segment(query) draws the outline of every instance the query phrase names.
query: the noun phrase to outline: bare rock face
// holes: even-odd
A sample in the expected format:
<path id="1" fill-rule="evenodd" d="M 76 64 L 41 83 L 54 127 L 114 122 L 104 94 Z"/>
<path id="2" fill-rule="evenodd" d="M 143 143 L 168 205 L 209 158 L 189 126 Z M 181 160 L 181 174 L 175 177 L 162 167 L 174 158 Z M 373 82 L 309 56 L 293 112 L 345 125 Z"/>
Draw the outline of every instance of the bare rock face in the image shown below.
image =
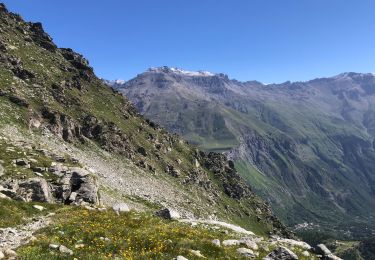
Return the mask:
<path id="1" fill-rule="evenodd" d="M 155 213 L 156 215 L 166 219 L 173 220 L 179 219 L 181 218 L 180 214 L 176 211 L 172 209 L 167 208 L 160 210 Z"/>
<path id="2" fill-rule="evenodd" d="M 75 52 L 72 49 L 68 48 L 61 48 L 60 51 L 64 58 L 70 62 L 71 62 L 72 65 L 78 69 L 92 71 L 92 69 L 89 65 L 89 63 L 82 55 Z"/>
<path id="3" fill-rule="evenodd" d="M 52 38 L 45 32 L 41 23 L 37 22 L 38 23 L 29 23 L 29 25 L 31 33 L 31 37 L 35 43 L 36 43 L 43 48 L 52 52 L 54 52 L 57 50 L 57 46 L 52 42 Z"/>
<path id="4" fill-rule="evenodd" d="M 62 200 L 66 204 L 86 202 L 92 204 L 97 204 L 99 200 L 98 197 L 98 185 L 94 177 L 87 171 L 81 168 L 74 168 L 69 171 L 62 177 L 60 181 L 60 185 L 56 189 L 56 196 Z"/>
<path id="5" fill-rule="evenodd" d="M 225 193 L 229 196 L 233 198 L 240 199 L 247 196 L 251 194 L 249 187 L 244 183 L 235 169 L 232 161 L 228 161 L 225 155 L 217 153 L 211 152 L 209 154 L 199 153 L 196 155 L 200 160 L 204 162 L 204 166 L 208 169 L 212 171 L 220 180 L 224 189 Z"/>
<path id="6" fill-rule="evenodd" d="M 52 203 L 57 202 L 68 204 L 80 204 L 82 203 L 97 204 L 99 200 L 98 197 L 98 185 L 94 176 L 84 169 L 78 168 L 74 168 L 64 173 L 60 172 L 55 175 L 61 174 L 61 177 L 59 181 L 55 183 L 49 183 L 43 178 L 32 178 L 25 180 L 15 180 L 10 179 L 1 182 L 1 187 L 0 192 L 6 196 L 16 200 L 20 200 L 28 202 L 31 201 Z"/>
<path id="7" fill-rule="evenodd" d="M 283 247 L 279 247 L 262 259 L 265 260 L 298 260 L 298 256 L 293 252 L 287 248 Z"/>
<path id="8" fill-rule="evenodd" d="M 29 201 L 46 202 L 51 203 L 55 201 L 52 195 L 50 187 L 46 180 L 42 178 L 33 178 L 26 180 L 9 180 L 2 184 L 6 187 L 0 191 L 2 193 L 9 197 L 14 199 L 21 200 L 29 202 Z"/>
<path id="9" fill-rule="evenodd" d="M 325 255 L 330 255 L 331 253 L 331 251 L 323 244 L 318 244 L 315 249 L 316 253 L 320 255 L 327 256 Z"/>
<path id="10" fill-rule="evenodd" d="M 342 259 L 332 254 L 332 252 L 323 244 L 318 244 L 315 249 L 315 253 L 322 256 L 322 259 L 329 260 L 339 260 Z"/>

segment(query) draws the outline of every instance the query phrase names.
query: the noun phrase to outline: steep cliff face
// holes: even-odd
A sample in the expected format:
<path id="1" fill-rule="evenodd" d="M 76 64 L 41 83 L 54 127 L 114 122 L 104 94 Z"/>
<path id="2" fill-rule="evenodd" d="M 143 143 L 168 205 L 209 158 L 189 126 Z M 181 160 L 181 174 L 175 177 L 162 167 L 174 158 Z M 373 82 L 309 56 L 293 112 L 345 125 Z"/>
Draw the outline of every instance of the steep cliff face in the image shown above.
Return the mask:
<path id="1" fill-rule="evenodd" d="M 228 79 L 227 75 L 207 73 L 189 73 L 171 68 L 164 67 L 150 70 L 115 88 L 127 96 L 144 115 L 169 129 L 182 135 L 190 142 L 197 144 L 204 150 L 226 152 L 236 164 L 242 176 L 266 199 L 273 205 L 275 210 L 291 225 L 306 222 L 318 224 L 324 229 L 344 229 L 354 236 L 367 236 L 371 233 L 358 228 L 364 223 L 370 223 L 375 212 L 374 187 L 375 174 L 374 169 L 374 132 L 375 78 L 373 74 L 344 73 L 335 77 L 302 82 L 265 85 L 255 81 L 243 82 Z"/>
<path id="2" fill-rule="evenodd" d="M 271 233 L 290 234 L 272 213 L 268 205 L 261 201 L 238 175 L 231 161 L 219 154 L 207 154 L 197 151 L 178 136 L 168 132 L 156 124 L 142 117 L 127 99 L 104 84 L 95 75 L 87 60 L 79 54 L 70 49 L 58 48 L 39 23 L 27 23 L 18 15 L 9 13 L 1 3 L 0 8 L 0 111 L 1 160 L 0 185 L 7 194 L 26 201 L 33 200 L 33 196 L 39 192 L 42 184 L 44 191 L 40 196 L 52 202 L 73 203 L 102 203 L 109 205 L 123 201 L 141 209 L 168 206 L 177 209 L 185 217 L 220 219 L 245 226 L 261 234 Z M 19 193 L 17 187 L 31 178 L 38 181 L 27 194 Z"/>

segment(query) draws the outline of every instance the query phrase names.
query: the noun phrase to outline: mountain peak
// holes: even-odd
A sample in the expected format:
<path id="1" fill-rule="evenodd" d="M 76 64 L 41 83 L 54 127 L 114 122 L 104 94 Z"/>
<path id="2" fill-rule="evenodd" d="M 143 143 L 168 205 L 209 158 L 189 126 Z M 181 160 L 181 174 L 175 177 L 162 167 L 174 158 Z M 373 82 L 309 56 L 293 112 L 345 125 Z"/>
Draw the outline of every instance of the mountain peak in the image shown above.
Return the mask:
<path id="1" fill-rule="evenodd" d="M 153 67 L 148 69 L 148 72 L 158 72 L 171 73 L 189 76 L 213 76 L 217 75 L 217 74 L 207 71 L 200 70 L 198 71 L 192 71 L 184 70 L 180 68 L 164 66 L 160 67 Z"/>
<path id="2" fill-rule="evenodd" d="M 351 78 L 368 77 L 368 76 L 373 77 L 375 77 L 375 73 L 364 73 L 348 72 L 344 72 L 346 73 L 337 74 L 339 75 L 332 77 L 336 79 Z"/>

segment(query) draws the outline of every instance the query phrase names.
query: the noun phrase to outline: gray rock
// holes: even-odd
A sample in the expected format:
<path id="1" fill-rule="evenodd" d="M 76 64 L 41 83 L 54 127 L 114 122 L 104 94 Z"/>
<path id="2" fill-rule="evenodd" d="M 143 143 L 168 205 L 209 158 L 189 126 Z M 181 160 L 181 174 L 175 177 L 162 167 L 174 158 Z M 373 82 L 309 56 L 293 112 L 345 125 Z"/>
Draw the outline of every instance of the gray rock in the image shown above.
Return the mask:
<path id="1" fill-rule="evenodd" d="M 0 192 L 0 199 L 6 199 L 10 200 L 11 198 L 6 195 L 2 193 L 1 194 L 1 189 Z"/>
<path id="2" fill-rule="evenodd" d="M 263 260 L 298 260 L 298 256 L 295 253 L 288 249 L 284 247 L 280 247 L 274 250 L 269 254 L 265 257 L 264 256 Z"/>
<path id="3" fill-rule="evenodd" d="M 12 189 L 8 189 L 3 187 L 0 187 L 0 195 L 1 193 L 0 197 L 3 198 L 8 198 L 18 200 L 25 200 L 20 196 L 18 195 L 16 191 Z"/>
<path id="4" fill-rule="evenodd" d="M 342 260 L 342 259 L 338 257 L 333 254 L 332 253 L 324 244 L 318 244 L 315 248 L 315 253 L 319 255 L 322 255 L 322 259 L 329 260 Z"/>
<path id="5" fill-rule="evenodd" d="M 191 254 L 200 258 L 206 258 L 204 255 L 203 256 L 199 250 L 190 250 Z"/>
<path id="6" fill-rule="evenodd" d="M 6 257 L 9 258 L 13 258 L 17 257 L 17 253 L 11 249 L 7 248 L 9 249 L 7 249 L 3 252 Z"/>
<path id="7" fill-rule="evenodd" d="M 332 254 L 330 254 L 326 256 L 323 258 L 326 260 L 343 260 L 343 259 Z"/>
<path id="8" fill-rule="evenodd" d="M 323 256 L 327 256 L 331 254 L 332 254 L 330 250 L 323 244 L 318 244 L 315 249 L 316 254 L 319 254 Z"/>
<path id="9" fill-rule="evenodd" d="M 238 240 L 231 239 L 229 240 L 224 240 L 222 243 L 223 246 L 235 246 L 240 244 L 240 241 Z"/>
<path id="10" fill-rule="evenodd" d="M 46 172 L 46 168 L 44 167 L 33 167 L 32 170 L 37 173 L 42 173 Z"/>
<path id="11" fill-rule="evenodd" d="M 176 260 L 189 260 L 183 256 L 180 255 L 176 257 Z"/>
<path id="12" fill-rule="evenodd" d="M 64 156 L 56 155 L 52 155 L 52 156 L 56 162 L 65 162 L 66 160 Z"/>
<path id="13" fill-rule="evenodd" d="M 71 182 L 72 188 L 77 187 L 77 190 L 72 190 L 77 193 L 77 198 L 89 203 L 96 204 L 98 203 L 98 185 L 95 178 L 87 171 L 83 169 L 79 168 L 74 168 L 72 171 L 72 175 Z"/>
<path id="14" fill-rule="evenodd" d="M 63 175 L 59 182 L 58 195 L 61 200 L 66 203 L 72 203 L 81 204 L 85 202 L 92 204 L 97 204 L 99 200 L 98 197 L 98 185 L 96 180 L 94 176 L 87 171 L 81 168 L 73 168 L 64 174 Z"/>
<path id="15" fill-rule="evenodd" d="M 255 256 L 254 252 L 250 249 L 246 248 L 239 248 L 236 250 L 237 252 L 238 253 L 244 256 L 244 257 L 251 258 L 255 257 Z"/>
<path id="16" fill-rule="evenodd" d="M 33 205 L 33 208 L 38 209 L 36 210 L 43 211 L 45 208 L 43 206 L 37 205 Z"/>
<path id="17" fill-rule="evenodd" d="M 240 244 L 245 245 L 249 248 L 253 250 L 258 250 L 258 246 L 251 238 L 245 237 L 247 238 L 242 238 L 239 240 Z"/>
<path id="18" fill-rule="evenodd" d="M 114 211 L 119 212 L 129 212 L 130 210 L 127 204 L 123 203 L 120 203 L 113 205 L 113 207 L 112 207 Z"/>
<path id="19" fill-rule="evenodd" d="M 221 245 L 221 243 L 219 239 L 216 239 L 212 240 L 212 243 L 217 246 L 220 247 Z"/>
<path id="20" fill-rule="evenodd" d="M 68 171 L 68 167 L 65 166 L 61 164 L 54 164 L 56 165 L 52 165 L 48 170 L 50 172 L 62 177 L 64 173 L 66 173 Z"/>
<path id="21" fill-rule="evenodd" d="M 1 163 L 0 164 L 0 176 L 4 175 L 4 169 Z"/>
<path id="22" fill-rule="evenodd" d="M 0 252 L 0 259 L 4 259 L 5 257 L 5 256 L 1 250 Z"/>
<path id="23" fill-rule="evenodd" d="M 172 209 L 166 208 L 161 210 L 160 210 L 155 213 L 156 215 L 166 219 L 172 220 L 179 219 L 181 218 L 180 214 L 176 211 Z"/>
<path id="24" fill-rule="evenodd" d="M 55 244 L 49 244 L 49 248 L 54 249 L 58 249 L 59 247 L 59 245 Z"/>
<path id="25" fill-rule="evenodd" d="M 77 193 L 76 192 L 72 192 L 69 197 L 69 201 L 73 202 L 76 201 L 77 195 Z"/>
<path id="26" fill-rule="evenodd" d="M 54 201 L 51 192 L 50 188 L 46 180 L 42 178 L 32 178 L 25 181 L 21 181 L 18 183 L 17 194 L 22 197 L 26 201 L 46 202 L 51 203 Z"/>
<path id="27" fill-rule="evenodd" d="M 65 246 L 64 245 L 60 245 L 59 250 L 60 252 L 64 254 L 73 255 L 73 251 L 71 250 Z"/>
<path id="28" fill-rule="evenodd" d="M 21 166 L 25 166 L 29 165 L 29 163 L 27 159 L 16 159 L 15 162 L 16 165 Z"/>

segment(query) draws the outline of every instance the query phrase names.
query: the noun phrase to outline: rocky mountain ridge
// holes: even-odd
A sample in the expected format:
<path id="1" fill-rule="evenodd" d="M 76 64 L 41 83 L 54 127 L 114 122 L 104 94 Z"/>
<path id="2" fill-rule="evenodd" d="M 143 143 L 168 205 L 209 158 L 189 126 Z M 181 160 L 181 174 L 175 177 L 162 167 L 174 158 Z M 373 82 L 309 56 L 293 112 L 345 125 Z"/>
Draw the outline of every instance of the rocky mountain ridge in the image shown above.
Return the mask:
<path id="1" fill-rule="evenodd" d="M 216 258 L 256 258 L 284 256 L 291 259 L 311 257 L 316 260 L 314 250 L 305 243 L 287 238 L 293 236 L 271 211 L 269 205 L 256 196 L 235 170 L 233 162 L 221 154 L 201 152 L 175 134 L 170 134 L 163 128 L 141 116 L 133 105 L 122 95 L 105 85 L 95 75 L 87 60 L 81 55 L 70 49 L 57 47 L 40 23 L 25 22 L 19 15 L 8 12 L 4 5 L 0 4 L 0 221 L 0 258 L 43 259 L 62 258 L 66 259 L 119 258 L 158 258 L 163 257 L 185 259 L 182 254 L 194 259 L 206 256 Z"/>
<path id="2" fill-rule="evenodd" d="M 374 147 L 374 99 L 375 79 L 374 74 L 344 73 L 334 77 L 317 79 L 305 82 L 290 82 L 266 85 L 256 81 L 241 82 L 229 79 L 225 74 L 215 74 L 211 76 L 187 75 L 162 68 L 158 70 L 144 72 L 116 89 L 127 95 L 141 113 L 170 130 L 182 135 L 190 142 L 206 150 L 213 151 L 226 152 L 235 163 L 242 176 L 266 199 L 272 204 L 274 209 L 291 225 L 314 222 L 321 229 L 330 231 L 345 230 L 348 237 L 371 237 L 374 230 L 362 233 L 364 226 L 371 225 L 374 214 Z"/>

